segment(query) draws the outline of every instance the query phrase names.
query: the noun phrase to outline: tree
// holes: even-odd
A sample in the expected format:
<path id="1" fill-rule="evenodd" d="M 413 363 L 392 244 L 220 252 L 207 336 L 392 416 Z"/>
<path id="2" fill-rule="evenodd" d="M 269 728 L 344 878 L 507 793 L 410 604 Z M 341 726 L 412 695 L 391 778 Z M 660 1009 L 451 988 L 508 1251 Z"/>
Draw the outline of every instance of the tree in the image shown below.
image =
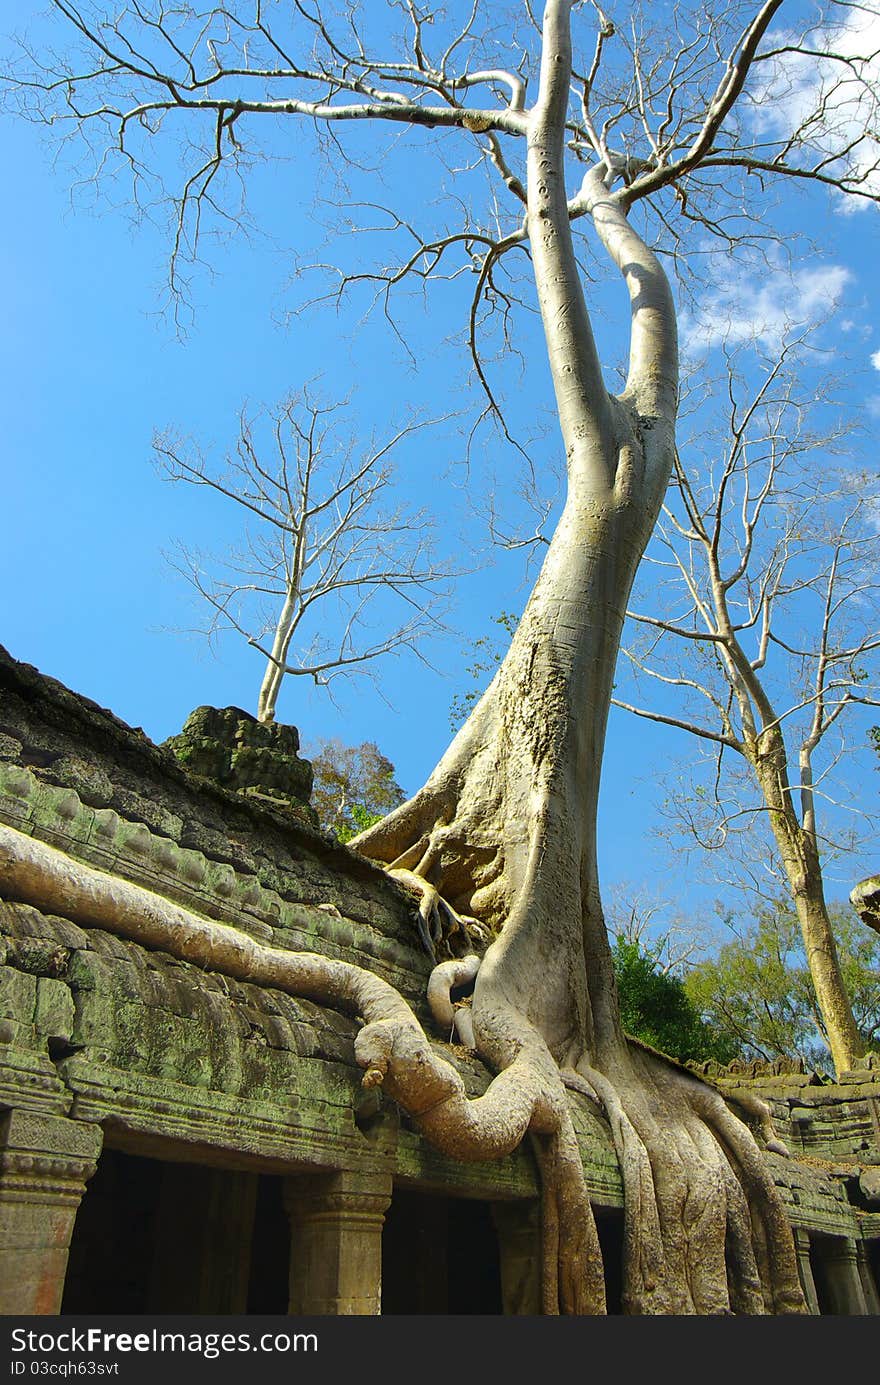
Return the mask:
<path id="1" fill-rule="evenodd" d="M 435 629 L 436 606 L 444 570 L 432 558 L 432 522 L 425 512 L 385 506 L 392 477 L 390 454 L 415 426 L 404 427 L 384 444 L 357 457 L 355 439 L 341 427 L 341 405 L 319 405 L 307 389 L 270 416 L 251 420 L 242 413 L 237 451 L 219 473 L 201 453 L 169 434 L 157 437 L 154 447 L 163 471 L 171 480 L 208 488 L 244 510 L 250 523 L 242 549 L 214 561 L 215 577 L 206 572 L 202 554 L 181 544 L 176 564 L 211 608 L 210 637 L 226 627 L 243 636 L 267 660 L 257 705 L 257 720 L 270 724 L 275 719 L 278 696 L 285 676 L 308 677 L 321 686 L 361 670 L 382 656 L 415 647 Z M 387 629 L 394 605 L 405 608 L 405 620 Z M 369 629 L 383 601 L 381 634 Z"/>
<path id="2" fill-rule="evenodd" d="M 605 909 L 606 919 L 609 931 L 616 941 L 635 946 L 638 953 L 650 956 L 660 973 L 681 975 L 696 957 L 709 949 L 710 941 L 700 919 L 684 915 L 666 898 L 649 885 L 620 881 L 611 887 Z"/>
<path id="3" fill-rule="evenodd" d="M 801 1058 L 813 1066 L 825 1066 L 828 1054 L 828 1042 L 805 954 L 798 920 L 789 900 L 781 897 L 774 905 L 766 905 L 712 958 L 702 960 L 688 970 L 683 984 L 690 1002 L 711 1024 L 735 1036 L 746 1052 L 767 1061 L 779 1057 Z M 880 1037 L 880 939 L 862 925 L 851 909 L 840 905 L 828 906 L 843 976 L 864 1047 L 875 1045 Z"/>
<path id="4" fill-rule="evenodd" d="M 706 1020 L 682 977 L 664 969 L 652 952 L 618 934 L 612 951 L 620 1006 L 621 1022 L 626 1033 L 682 1062 L 713 1059 L 723 1064 L 738 1056 L 740 1048 L 714 1012 Z"/>
<path id="5" fill-rule="evenodd" d="M 738 831 L 766 821 L 800 927 L 825 1034 L 838 1072 L 855 1067 L 865 1051 L 843 979 L 825 895 L 823 859 L 834 847 L 822 817 L 845 746 L 840 732 L 851 713 L 880 704 L 876 652 L 880 646 L 880 605 L 873 495 L 864 478 L 833 467 L 831 460 L 843 441 L 839 430 L 818 433 L 812 417 L 818 410 L 807 372 L 805 333 L 790 333 L 770 358 L 757 347 L 730 347 L 721 416 L 698 409 L 694 433 L 675 455 L 673 483 L 644 573 L 650 574 L 629 613 L 636 630 L 645 634 L 627 647 L 632 666 L 660 688 L 654 706 L 617 705 L 688 731 L 707 748 L 708 783 L 685 789 L 676 806 L 692 835 L 704 846 L 728 849 Z M 766 861 L 768 847 L 763 837 L 752 853 Z M 742 763 L 746 775 L 739 781 L 729 761 Z M 691 757 L 688 784 L 700 775 Z"/>
<path id="6" fill-rule="evenodd" d="M 532 1135 L 542 1181 L 544 1310 L 603 1311 L 601 1255 L 565 1086 L 587 1093 L 606 1110 L 626 1188 L 624 1304 L 633 1313 L 803 1312 L 792 1236 L 754 1136 L 714 1090 L 624 1038 L 595 865 L 595 816 L 604 734 L 628 592 L 661 504 L 673 461 L 678 380 L 676 312 L 668 277 L 651 241 L 664 241 L 683 270 L 687 224 L 723 240 L 751 229 L 748 192 L 776 179 L 875 197 L 877 163 L 858 103 L 875 99 L 844 6 L 837 24 L 773 33 L 783 1 L 733 3 L 714 16 L 683 6 L 660 27 L 625 9 L 618 24 L 592 6 L 577 5 L 578 59 L 571 44 L 572 0 L 548 0 L 540 24 L 528 6 L 454 5 L 442 12 L 409 0 L 383 6 L 298 2 L 283 12 L 233 1 L 213 10 L 121 4 L 106 19 L 67 0 L 54 1 L 88 55 L 56 64 L 50 55 L 19 90 L 41 108 L 106 142 L 139 176 L 155 140 L 187 128 L 179 150 L 192 161 L 178 201 L 172 282 L 183 250 L 219 205 L 224 173 L 245 173 L 250 150 L 271 122 L 296 133 L 321 128 L 332 156 L 359 125 L 434 132 L 405 143 L 412 158 L 447 157 L 453 225 L 424 236 L 402 215 L 391 222 L 411 244 L 399 263 L 371 274 L 381 297 L 406 276 L 474 270 L 468 333 L 474 366 L 495 417 L 502 413 L 477 346 L 486 305 L 498 308 L 503 331 L 516 305 L 504 279 L 509 256 L 524 255 L 532 271 L 567 466 L 565 506 L 524 614 L 496 676 L 422 790 L 353 842 L 363 852 L 416 882 L 427 911 L 468 931 L 464 911 L 497 932 L 476 973 L 472 1011 L 477 1050 L 497 1073 L 483 1097 L 470 1102 L 458 1074 L 430 1047 L 411 1013 L 376 977 L 322 958 L 250 949 L 248 976 L 356 1008 L 365 1022 L 356 1049 L 368 1086 L 381 1081 L 428 1137 L 455 1158 L 495 1158 Z M 580 228 L 629 301 L 629 363 L 623 392 L 608 392 L 573 236 Z M 754 114 L 801 55 L 817 80 L 760 126 Z M 241 969 L 233 948 L 217 941 L 212 963 Z M 21 872 L 49 869 L 25 843 Z M 190 930 L 194 951 L 211 946 Z"/>
<path id="7" fill-rule="evenodd" d="M 377 822 L 405 800 L 406 796 L 395 779 L 395 767 L 372 741 L 353 747 L 347 746 L 336 738 L 322 740 L 307 751 L 312 764 L 314 777 L 311 801 L 322 827 L 333 832 L 344 842 Z"/>

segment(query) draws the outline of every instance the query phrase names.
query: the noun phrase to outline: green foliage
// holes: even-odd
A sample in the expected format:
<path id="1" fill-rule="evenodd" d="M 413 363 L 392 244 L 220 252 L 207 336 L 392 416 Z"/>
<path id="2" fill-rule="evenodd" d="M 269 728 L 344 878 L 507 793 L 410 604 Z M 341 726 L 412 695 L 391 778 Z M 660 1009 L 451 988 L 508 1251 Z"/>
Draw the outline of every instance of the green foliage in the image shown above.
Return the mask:
<path id="1" fill-rule="evenodd" d="M 711 1023 L 735 1035 L 746 1053 L 761 1058 L 802 1057 L 808 1065 L 829 1068 L 830 1057 L 796 916 L 785 900 L 781 899 L 772 906 L 765 906 L 734 940 L 722 946 L 715 957 L 692 967 L 683 983 L 691 1003 Z M 837 944 L 843 980 L 851 1001 L 855 1021 L 864 1040 L 866 1051 L 880 1042 L 880 937 L 864 926 L 847 905 L 832 905 L 828 909 Z"/>
<path id="2" fill-rule="evenodd" d="M 656 955 L 618 933 L 613 951 L 622 1025 L 627 1033 L 680 1061 L 699 1061 L 713 1059 L 725 1064 L 739 1054 L 739 1044 L 721 1028 L 706 1021 L 689 998 L 682 980 L 672 972 L 663 970 Z"/>
<path id="3" fill-rule="evenodd" d="M 345 842 L 375 823 L 404 801 L 406 796 L 395 778 L 395 767 L 372 741 L 352 747 L 335 738 L 321 741 L 309 751 L 314 773 L 314 782 L 311 803 L 318 816 L 320 826 L 335 833 L 340 841 Z"/>
<path id="4" fill-rule="evenodd" d="M 385 814 L 369 811 L 363 804 L 353 804 L 350 810 L 350 816 L 353 822 L 352 826 L 343 823 L 333 829 L 341 842 L 346 843 L 361 832 L 381 821 Z"/>
<path id="5" fill-rule="evenodd" d="M 492 623 L 504 634 L 493 632 L 474 641 L 471 648 L 475 658 L 464 670 L 474 685 L 467 691 L 453 697 L 449 714 L 451 731 L 457 731 L 464 723 L 488 686 L 501 663 L 518 624 L 518 617 L 509 612 L 503 611 L 492 619 Z"/>

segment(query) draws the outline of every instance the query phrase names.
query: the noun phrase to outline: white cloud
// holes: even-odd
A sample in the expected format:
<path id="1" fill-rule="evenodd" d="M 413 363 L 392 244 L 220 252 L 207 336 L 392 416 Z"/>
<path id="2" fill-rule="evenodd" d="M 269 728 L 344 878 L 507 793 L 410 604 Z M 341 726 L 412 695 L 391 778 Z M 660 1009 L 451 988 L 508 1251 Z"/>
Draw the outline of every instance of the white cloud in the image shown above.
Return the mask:
<path id="1" fill-rule="evenodd" d="M 875 369 L 880 370 L 880 349 L 871 354 L 871 362 Z"/>
<path id="2" fill-rule="evenodd" d="M 724 342 L 732 344 L 753 340 L 772 348 L 778 347 L 792 327 L 818 321 L 835 310 L 853 276 L 849 270 L 839 265 L 820 266 L 792 272 L 763 267 L 751 273 L 725 271 L 719 255 L 719 274 L 712 289 L 705 293 L 697 311 L 682 314 L 682 344 L 685 355 L 703 351 Z"/>
<path id="3" fill-rule="evenodd" d="M 880 195 L 880 169 L 878 165 L 878 92 L 880 88 L 880 11 L 848 5 L 844 23 L 822 25 L 808 32 L 800 41 L 811 53 L 784 53 L 772 62 L 762 87 L 754 93 L 758 109 L 758 123 L 763 134 L 785 139 L 794 128 L 804 131 L 805 145 L 818 156 L 827 156 L 847 148 L 845 158 L 824 170 L 834 177 L 844 169 L 854 180 L 863 179 L 863 189 Z M 770 43 L 780 47 L 788 41 L 798 42 L 796 34 L 770 34 Z M 848 211 L 867 204 L 859 198 L 844 198 L 840 206 Z"/>

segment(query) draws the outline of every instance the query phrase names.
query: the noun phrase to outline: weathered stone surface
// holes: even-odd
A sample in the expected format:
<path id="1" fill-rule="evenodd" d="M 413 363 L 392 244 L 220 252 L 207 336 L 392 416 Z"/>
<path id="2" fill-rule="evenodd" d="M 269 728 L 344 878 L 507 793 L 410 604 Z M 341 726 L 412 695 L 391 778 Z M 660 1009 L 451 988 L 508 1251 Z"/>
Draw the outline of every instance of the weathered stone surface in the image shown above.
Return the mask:
<path id="1" fill-rule="evenodd" d="M 538 1192 L 529 1146 L 494 1164 L 466 1166 L 437 1154 L 381 1092 L 364 1093 L 352 1056 L 358 1021 L 308 1002 L 200 969 L 99 929 L 85 928 L 27 905 L 0 901 L 0 1107 L 60 1117 L 89 1129 L 104 1123 L 118 1148 L 238 1171 L 311 1169 L 323 1179 L 356 1168 L 364 1178 L 523 1205 L 496 1220 L 506 1244 L 505 1297 L 510 1307 L 531 1303 L 529 1205 Z M 294 818 L 278 800 L 280 758 L 297 756 L 296 731 L 261 727 L 236 709 L 202 709 L 197 748 L 226 784 L 194 777 L 165 749 L 0 652 L 0 819 L 89 863 L 283 948 L 314 950 L 367 967 L 397 987 L 423 1017 L 428 963 L 418 944 L 413 901 L 378 869 Z M 705 1073 L 733 1098 L 746 1090 L 764 1097 L 796 1158 L 768 1160 L 795 1227 L 854 1242 L 880 1233 L 872 1169 L 880 1166 L 880 1072 L 867 1067 L 840 1084 L 788 1064 L 742 1064 Z M 374 1311 L 376 1215 L 371 1221 L 363 1291 L 347 1285 L 338 1247 L 359 1236 L 351 1200 L 324 1209 L 336 1224 L 329 1241 L 316 1213 L 308 1236 L 324 1247 L 297 1293 L 328 1311 Z M 600 1208 L 622 1205 L 620 1174 L 607 1125 L 592 1103 L 572 1093 L 570 1100 L 591 1196 Z M 458 1070 L 470 1095 L 481 1094 L 491 1077 L 483 1065 L 463 1049 L 437 1042 L 437 1047 Z M 57 1288 L 64 1261 L 42 1267 Z M 221 732 L 229 743 L 218 760 Z"/>
<path id="2" fill-rule="evenodd" d="M 0 759 L 19 760 L 21 755 L 22 745 L 20 741 L 5 733 L 0 732 Z"/>
<path id="3" fill-rule="evenodd" d="M 862 1195 L 873 1210 L 880 1210 L 880 1167 L 875 1166 L 862 1169 L 859 1175 L 859 1185 Z"/>
<path id="4" fill-rule="evenodd" d="M 172 755 L 104 712 L 0 652 L 0 726 L 17 730 L 14 740 L 23 747 L 21 762 L 0 761 L 0 819 L 93 865 L 151 888 L 202 914 L 235 924 L 263 941 L 291 947 L 321 950 L 376 970 L 417 1006 L 422 1006 L 427 963 L 418 940 L 414 902 L 376 867 L 294 818 L 264 797 L 255 800 L 185 773 Z M 111 806 L 93 807 L 74 789 L 54 781 L 58 767 L 87 762 L 96 781 L 112 783 Z M 247 738 L 270 732 L 256 723 L 245 730 Z M 274 728 L 287 751 L 296 738 L 283 739 L 284 728 Z"/>
<path id="5" fill-rule="evenodd" d="M 263 796 L 280 804 L 308 811 L 313 778 L 311 764 L 298 756 L 299 734 L 295 727 L 276 724 L 264 725 L 242 709 L 231 707 L 220 709 L 204 706 L 193 710 L 179 734 L 164 742 L 185 769 L 236 791 Z M 304 820 L 316 821 L 313 815 Z"/>
<path id="6" fill-rule="evenodd" d="M 294 1315 L 361 1316 L 379 1315 L 381 1306 L 382 1226 L 392 1195 L 391 1175 L 346 1170 L 319 1177 L 287 1179 L 285 1187 L 285 1200 L 292 1227 L 289 1313 Z"/>
<path id="7" fill-rule="evenodd" d="M 72 754 L 59 756 L 51 765 L 52 777 L 58 783 L 75 790 L 82 802 L 89 806 L 98 808 L 108 806 L 113 796 L 113 786 L 110 778 L 99 765 Z"/>
<path id="8" fill-rule="evenodd" d="M 865 924 L 880 933 L 880 876 L 875 875 L 864 879 L 855 886 L 850 895 L 850 900 L 856 912 Z"/>

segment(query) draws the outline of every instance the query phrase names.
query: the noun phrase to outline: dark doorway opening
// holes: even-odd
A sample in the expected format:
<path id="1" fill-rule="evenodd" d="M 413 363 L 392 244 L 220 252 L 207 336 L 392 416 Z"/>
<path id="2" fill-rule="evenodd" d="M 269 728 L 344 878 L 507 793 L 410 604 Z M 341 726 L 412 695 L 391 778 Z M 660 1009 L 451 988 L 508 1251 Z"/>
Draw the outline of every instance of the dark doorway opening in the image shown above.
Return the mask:
<path id="1" fill-rule="evenodd" d="M 382 1315 L 440 1314 L 495 1315 L 502 1312 L 500 1269 L 497 1236 L 492 1220 L 490 1204 L 479 1200 L 459 1199 L 395 1190 L 383 1229 Z"/>
<path id="2" fill-rule="evenodd" d="M 258 1186 L 257 1174 L 151 1159 L 106 1148 L 81 1203 L 74 1228 L 61 1312 L 68 1313 L 146 1314 L 237 1314 L 247 1311 Z M 280 1291 L 286 1311 L 287 1267 L 280 1274 Z M 274 1224 L 268 1233 L 260 1219 L 261 1247 L 275 1232 Z M 265 1290 L 257 1289 L 257 1302 L 265 1300 Z M 261 1265 L 262 1283 L 270 1270 Z M 282 1209 L 281 1226 L 287 1228 Z"/>
<path id="3" fill-rule="evenodd" d="M 603 1259 L 607 1313 L 611 1315 L 620 1315 L 622 1311 L 623 1265 L 623 1244 L 624 1222 L 623 1211 L 619 1209 L 594 1209 L 595 1220 Z"/>
<path id="4" fill-rule="evenodd" d="M 247 1312 L 254 1314 L 287 1314 L 289 1305 L 289 1272 L 291 1248 L 290 1227 L 283 1200 L 283 1178 L 275 1176 L 259 1176 L 251 1248 L 250 1279 L 247 1300 Z"/>
<path id="5" fill-rule="evenodd" d="M 138 1314 L 148 1312 L 156 1227 L 163 1165 L 156 1161 L 105 1149 L 87 1188 L 78 1212 L 71 1244 L 61 1313 L 85 1313 Z"/>

